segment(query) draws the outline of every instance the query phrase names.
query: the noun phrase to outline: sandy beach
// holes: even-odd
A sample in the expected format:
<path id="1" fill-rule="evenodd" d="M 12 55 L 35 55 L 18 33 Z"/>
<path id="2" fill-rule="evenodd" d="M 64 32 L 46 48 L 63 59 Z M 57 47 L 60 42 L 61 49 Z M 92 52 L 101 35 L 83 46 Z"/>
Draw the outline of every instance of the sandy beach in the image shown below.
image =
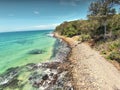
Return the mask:
<path id="1" fill-rule="evenodd" d="M 60 34 L 54 33 L 55 37 L 59 38 L 67 42 L 71 49 L 71 53 L 68 56 L 68 62 L 70 62 L 69 68 L 69 72 L 71 76 L 71 81 L 74 87 L 74 90 L 120 90 L 120 72 L 116 69 L 114 65 L 113 65 L 102 57 L 98 52 L 92 49 L 89 45 L 85 43 L 81 43 L 77 41 L 76 41 L 72 38 L 65 37 L 63 36 L 58 35 Z"/>

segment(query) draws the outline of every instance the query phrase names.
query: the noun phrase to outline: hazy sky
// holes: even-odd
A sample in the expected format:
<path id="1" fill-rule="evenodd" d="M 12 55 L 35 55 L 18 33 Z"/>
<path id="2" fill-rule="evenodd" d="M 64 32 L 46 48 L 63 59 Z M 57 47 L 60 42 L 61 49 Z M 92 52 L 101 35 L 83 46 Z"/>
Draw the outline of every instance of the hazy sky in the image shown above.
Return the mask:
<path id="1" fill-rule="evenodd" d="M 31 30 L 48 29 L 54 29 L 56 25 L 57 25 L 65 21 L 80 19 L 84 18 L 85 19 L 88 12 L 88 8 L 89 4 L 94 0 L 0 0 L 0 32 L 6 31 L 10 31 L 27 30 Z"/>

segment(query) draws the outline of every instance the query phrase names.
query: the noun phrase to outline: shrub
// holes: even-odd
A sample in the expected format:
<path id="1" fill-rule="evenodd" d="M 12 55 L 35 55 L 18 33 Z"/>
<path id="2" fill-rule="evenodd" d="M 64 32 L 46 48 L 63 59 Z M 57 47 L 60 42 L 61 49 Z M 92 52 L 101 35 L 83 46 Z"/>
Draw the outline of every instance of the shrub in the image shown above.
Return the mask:
<path id="1" fill-rule="evenodd" d="M 67 22 L 62 23 L 61 25 L 57 26 L 55 31 L 61 34 L 62 35 L 70 37 L 72 37 L 76 35 L 80 35 L 79 39 L 78 40 L 83 42 L 86 41 L 91 42 L 92 39 L 92 43 L 91 45 L 95 47 L 93 48 L 97 48 L 100 52 L 101 50 L 101 53 L 105 55 L 105 57 L 107 57 L 112 60 L 116 60 L 116 61 L 120 62 L 120 50 L 119 52 L 120 48 L 120 14 L 115 14 L 117 15 L 111 16 L 112 17 L 108 20 L 107 21 L 107 25 L 106 40 L 104 37 L 104 27 L 102 23 L 97 20 L 89 20 L 91 19 L 85 20 L 79 20 Z"/>
<path id="2" fill-rule="evenodd" d="M 116 51 L 113 52 L 112 51 L 108 57 L 110 60 L 115 60 L 119 62 L 120 64 L 120 53 Z"/>
<path id="3" fill-rule="evenodd" d="M 83 41 L 81 42 L 87 41 L 91 39 L 91 36 L 88 34 L 81 34 L 81 37 L 80 35 L 79 41 Z"/>

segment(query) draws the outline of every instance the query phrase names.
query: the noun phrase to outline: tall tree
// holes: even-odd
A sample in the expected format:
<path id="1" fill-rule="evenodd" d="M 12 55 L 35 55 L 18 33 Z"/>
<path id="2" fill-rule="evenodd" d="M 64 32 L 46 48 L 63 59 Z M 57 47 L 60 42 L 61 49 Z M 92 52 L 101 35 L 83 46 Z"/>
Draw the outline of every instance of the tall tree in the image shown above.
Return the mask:
<path id="1" fill-rule="evenodd" d="M 104 27 L 104 40 L 106 38 L 107 26 L 106 28 L 107 24 L 107 21 L 110 17 L 116 13 L 114 6 L 118 4 L 119 6 L 120 4 L 120 0 L 98 0 L 98 1 L 91 3 L 89 9 L 90 13 L 89 16 L 88 14 L 89 18 L 93 19 L 97 19 L 100 23 L 101 22 Z"/>

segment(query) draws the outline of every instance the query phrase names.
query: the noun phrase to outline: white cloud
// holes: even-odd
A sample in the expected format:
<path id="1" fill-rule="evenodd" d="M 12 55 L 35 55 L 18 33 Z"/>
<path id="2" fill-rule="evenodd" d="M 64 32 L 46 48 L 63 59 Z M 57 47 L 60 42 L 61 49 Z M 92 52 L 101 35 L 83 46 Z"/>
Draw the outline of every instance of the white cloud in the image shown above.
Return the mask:
<path id="1" fill-rule="evenodd" d="M 29 26 L 17 27 L 18 28 L 11 27 L 7 28 L 9 27 L 5 28 L 7 27 L 1 27 L 0 25 L 0 32 L 5 32 L 18 31 L 25 31 L 29 30 L 27 31 L 34 30 L 44 30 L 55 29 L 56 26 L 60 24 L 55 23 L 57 24 L 51 24 L 41 25 Z"/>
<path id="2" fill-rule="evenodd" d="M 49 24 L 47 25 L 41 25 L 33 26 L 34 28 L 39 29 L 53 29 L 58 25 L 60 24 Z"/>
<path id="3" fill-rule="evenodd" d="M 60 0 L 60 4 L 62 5 L 66 5 L 77 6 L 79 1 L 80 0 Z"/>
<path id="4" fill-rule="evenodd" d="M 33 11 L 34 14 L 38 15 L 39 13 L 39 11 Z"/>
<path id="5" fill-rule="evenodd" d="M 26 26 L 18 28 L 15 29 L 17 30 L 44 30 L 51 29 L 55 29 L 56 26 L 60 24 L 48 24 L 46 25 L 40 25 L 30 26 Z"/>

